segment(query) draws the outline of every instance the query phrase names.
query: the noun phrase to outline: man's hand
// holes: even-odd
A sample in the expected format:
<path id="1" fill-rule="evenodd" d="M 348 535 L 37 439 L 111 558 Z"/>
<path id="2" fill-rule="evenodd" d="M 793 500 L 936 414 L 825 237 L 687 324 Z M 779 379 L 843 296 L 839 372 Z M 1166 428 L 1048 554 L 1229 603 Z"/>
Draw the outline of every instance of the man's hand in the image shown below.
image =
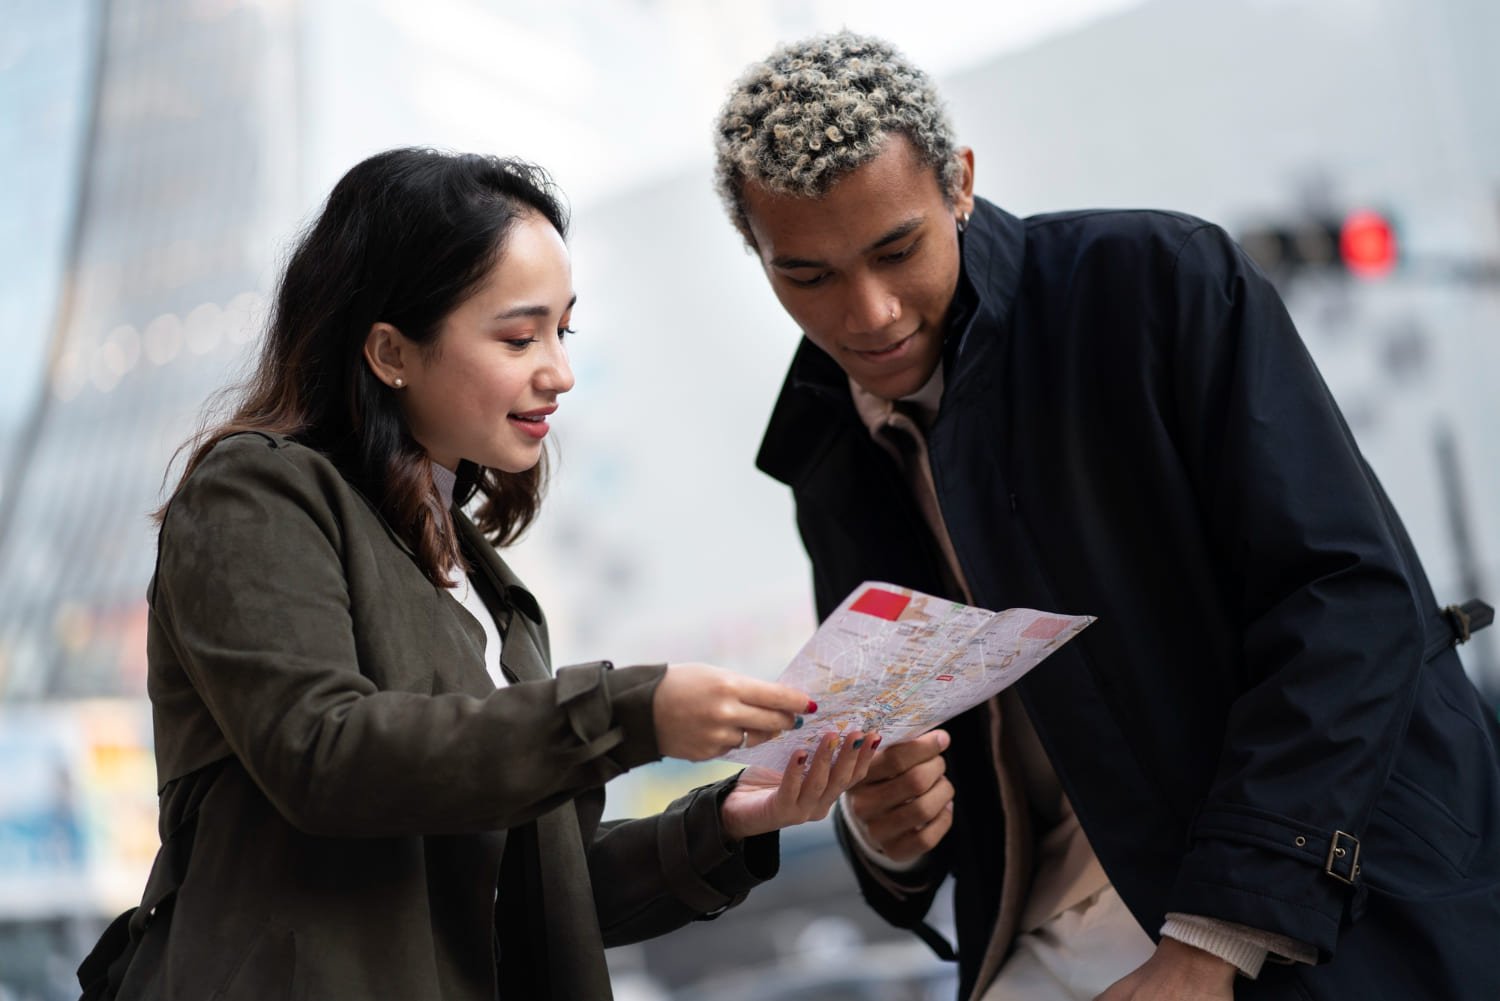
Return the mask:
<path id="1" fill-rule="evenodd" d="M 1098 997 L 1095 1001 L 1232 1001 L 1234 994 L 1235 966 L 1203 950 L 1170 938 L 1163 938 L 1151 958 L 1133 972 L 1112 985 Z"/>
<path id="2" fill-rule="evenodd" d="M 850 788 L 846 796 L 850 822 L 860 824 L 868 841 L 894 862 L 907 862 L 928 853 L 941 841 L 951 827 L 954 789 L 945 776 L 946 764 L 940 753 L 951 743 L 947 732 L 936 729 L 916 739 L 879 750 L 871 761 L 866 779 Z"/>

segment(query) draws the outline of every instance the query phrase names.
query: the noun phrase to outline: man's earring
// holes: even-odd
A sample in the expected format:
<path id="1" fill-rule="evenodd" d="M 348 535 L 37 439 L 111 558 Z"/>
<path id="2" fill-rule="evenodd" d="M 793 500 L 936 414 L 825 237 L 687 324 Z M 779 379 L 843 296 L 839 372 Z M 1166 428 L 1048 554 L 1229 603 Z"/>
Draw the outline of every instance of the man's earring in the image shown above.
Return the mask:
<path id="1" fill-rule="evenodd" d="M 965 232 L 970 219 L 970 212 L 962 212 L 957 217 L 957 231 L 961 233 Z"/>
<path id="2" fill-rule="evenodd" d="M 401 377 L 397 376 L 393 380 L 392 384 L 394 388 L 399 389 L 403 388 L 405 384 L 405 380 Z"/>

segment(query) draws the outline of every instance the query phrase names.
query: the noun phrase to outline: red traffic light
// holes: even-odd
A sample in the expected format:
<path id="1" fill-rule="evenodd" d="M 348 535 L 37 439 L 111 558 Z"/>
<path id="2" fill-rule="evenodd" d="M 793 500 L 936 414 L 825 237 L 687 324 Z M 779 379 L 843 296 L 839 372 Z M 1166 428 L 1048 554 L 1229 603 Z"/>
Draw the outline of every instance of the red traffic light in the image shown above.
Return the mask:
<path id="1" fill-rule="evenodd" d="M 1383 277 L 1393 270 L 1397 260 L 1397 246 L 1394 231 L 1389 221 L 1379 213 L 1367 210 L 1359 210 L 1349 214 L 1342 224 L 1339 241 L 1340 255 L 1348 271 L 1360 277 L 1369 278 Z"/>

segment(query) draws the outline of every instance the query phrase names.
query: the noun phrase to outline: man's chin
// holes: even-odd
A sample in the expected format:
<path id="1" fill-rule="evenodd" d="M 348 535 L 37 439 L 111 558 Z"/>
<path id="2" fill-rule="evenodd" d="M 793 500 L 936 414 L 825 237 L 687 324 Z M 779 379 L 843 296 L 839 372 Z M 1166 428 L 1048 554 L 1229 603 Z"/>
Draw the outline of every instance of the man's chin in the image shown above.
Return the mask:
<path id="1" fill-rule="evenodd" d="M 864 372 L 851 372 L 846 369 L 846 374 L 865 391 L 883 399 L 894 400 L 911 395 L 919 391 L 927 382 L 936 366 L 935 364 L 924 372 L 923 368 L 909 367 L 897 371 L 875 374 Z"/>

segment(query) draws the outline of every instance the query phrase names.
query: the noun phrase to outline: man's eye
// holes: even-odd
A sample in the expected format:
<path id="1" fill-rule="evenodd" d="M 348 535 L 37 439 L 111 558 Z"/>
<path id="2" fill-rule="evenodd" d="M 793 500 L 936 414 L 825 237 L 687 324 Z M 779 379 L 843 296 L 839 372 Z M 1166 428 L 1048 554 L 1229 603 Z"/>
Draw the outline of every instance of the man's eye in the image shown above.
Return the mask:
<path id="1" fill-rule="evenodd" d="M 826 272 L 817 275 L 811 278 L 800 278 L 789 275 L 785 276 L 787 281 L 794 286 L 800 288 L 811 288 L 816 286 L 822 284 L 826 277 Z"/>
<path id="2" fill-rule="evenodd" d="M 882 256 L 881 260 L 886 263 L 894 263 L 902 261 L 910 257 L 916 250 L 919 243 L 914 243 L 894 253 Z"/>

